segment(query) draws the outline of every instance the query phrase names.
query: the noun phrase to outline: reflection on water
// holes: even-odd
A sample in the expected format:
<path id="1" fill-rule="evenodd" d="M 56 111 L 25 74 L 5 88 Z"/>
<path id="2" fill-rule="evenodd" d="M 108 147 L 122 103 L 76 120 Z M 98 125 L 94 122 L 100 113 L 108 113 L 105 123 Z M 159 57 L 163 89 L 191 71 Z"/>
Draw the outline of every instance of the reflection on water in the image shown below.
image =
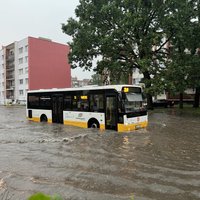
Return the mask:
<path id="1" fill-rule="evenodd" d="M 25 199 L 33 193 L 40 191 L 49 194 L 59 194 L 65 199 L 112 200 L 116 199 L 123 200 L 125 199 L 130 200 L 133 195 L 135 200 L 153 200 L 157 199 L 162 200 L 168 199 L 179 200 L 193 200 L 200 199 L 200 136 L 199 132 L 200 128 L 199 118 L 176 115 L 176 112 L 155 112 L 149 115 L 149 127 L 145 130 L 138 130 L 134 132 L 121 134 L 113 131 L 103 131 L 84 129 L 56 124 L 49 124 L 29 122 L 25 118 L 25 107 L 0 107 L 0 199 L 17 199 L 21 200 Z"/>

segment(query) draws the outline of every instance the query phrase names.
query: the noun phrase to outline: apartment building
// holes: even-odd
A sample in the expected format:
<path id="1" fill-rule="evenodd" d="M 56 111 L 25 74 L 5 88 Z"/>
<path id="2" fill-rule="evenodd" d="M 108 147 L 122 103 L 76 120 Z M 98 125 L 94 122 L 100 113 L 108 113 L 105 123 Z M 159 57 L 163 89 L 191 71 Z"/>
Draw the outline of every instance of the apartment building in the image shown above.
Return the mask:
<path id="1" fill-rule="evenodd" d="M 91 84 L 91 79 L 83 79 L 81 80 L 76 77 L 72 77 L 71 80 L 71 86 L 74 87 L 82 87 L 87 86 Z"/>
<path id="2" fill-rule="evenodd" d="M 139 69 L 135 68 L 133 69 L 132 78 L 132 84 L 139 85 L 143 77 L 143 75 L 144 74 L 140 73 Z"/>
<path id="3" fill-rule="evenodd" d="M 54 88 L 62 88 L 71 87 L 71 70 L 68 61 L 69 46 L 62 44 L 57 43 L 45 38 L 40 38 L 28 37 L 20 41 L 14 42 L 6 46 L 3 46 L 0 50 L 0 104 L 7 104 L 11 102 L 22 103 L 26 103 L 26 96 L 27 90 L 47 89 Z"/>

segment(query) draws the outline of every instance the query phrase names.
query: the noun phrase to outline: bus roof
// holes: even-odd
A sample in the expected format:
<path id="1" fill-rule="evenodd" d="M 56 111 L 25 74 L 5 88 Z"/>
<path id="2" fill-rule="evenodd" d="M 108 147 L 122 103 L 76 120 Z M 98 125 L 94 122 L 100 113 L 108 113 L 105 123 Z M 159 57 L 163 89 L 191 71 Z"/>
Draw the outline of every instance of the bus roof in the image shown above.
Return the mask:
<path id="1" fill-rule="evenodd" d="M 121 91 L 123 87 L 137 87 L 141 88 L 141 86 L 137 85 L 113 85 L 97 86 L 89 86 L 91 85 L 87 86 L 74 88 L 59 88 L 45 89 L 33 90 L 29 90 L 28 93 L 32 93 L 49 92 L 57 92 L 61 91 L 59 92 L 70 91 L 78 91 L 82 90 L 80 91 L 87 90 L 93 90 L 110 89 L 115 89 L 117 91 Z"/>

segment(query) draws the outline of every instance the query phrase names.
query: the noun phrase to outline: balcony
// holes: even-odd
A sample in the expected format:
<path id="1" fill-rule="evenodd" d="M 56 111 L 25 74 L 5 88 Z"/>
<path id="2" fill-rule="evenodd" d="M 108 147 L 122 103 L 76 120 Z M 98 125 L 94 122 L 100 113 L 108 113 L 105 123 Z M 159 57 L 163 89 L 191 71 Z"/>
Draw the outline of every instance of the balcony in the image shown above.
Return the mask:
<path id="1" fill-rule="evenodd" d="M 14 67 L 15 66 L 14 61 L 7 61 L 6 64 L 6 66 L 10 67 Z"/>
<path id="2" fill-rule="evenodd" d="M 6 61 L 13 62 L 15 57 L 14 54 L 12 54 L 8 55 L 8 57 L 6 59 Z"/>
<path id="3" fill-rule="evenodd" d="M 6 75 L 6 80 L 14 80 L 15 79 L 14 75 Z"/>
<path id="4" fill-rule="evenodd" d="M 9 99 L 13 101 L 14 99 L 14 95 L 13 94 L 9 95 L 10 94 L 6 95 L 6 98 Z"/>
<path id="5" fill-rule="evenodd" d="M 12 86 L 13 87 L 6 87 L 6 91 L 12 91 L 16 88 Z"/>
<path id="6" fill-rule="evenodd" d="M 9 89 L 11 91 L 15 89 L 15 84 L 14 80 L 7 80 L 6 83 L 6 88 L 7 92 Z"/>
<path id="7" fill-rule="evenodd" d="M 7 67 L 6 70 L 6 72 L 9 72 L 14 71 L 14 68 L 12 67 Z"/>
<path id="8" fill-rule="evenodd" d="M 14 100 L 14 91 L 8 91 L 10 90 L 6 91 L 6 98 L 9 99 Z"/>

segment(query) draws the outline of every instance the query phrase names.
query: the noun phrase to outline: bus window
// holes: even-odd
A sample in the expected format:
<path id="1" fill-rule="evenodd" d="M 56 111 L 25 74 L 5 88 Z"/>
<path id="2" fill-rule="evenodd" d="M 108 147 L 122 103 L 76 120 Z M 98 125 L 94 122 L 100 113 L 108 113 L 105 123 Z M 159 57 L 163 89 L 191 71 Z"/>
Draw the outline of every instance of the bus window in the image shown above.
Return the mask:
<path id="1" fill-rule="evenodd" d="M 116 105 L 116 97 L 114 96 L 107 96 L 106 99 L 106 125 L 114 128 L 116 125 L 116 108 L 117 110 Z"/>
<path id="2" fill-rule="evenodd" d="M 77 105 L 79 111 L 88 111 L 89 110 L 89 106 L 88 97 L 86 96 L 79 96 L 78 100 Z"/>
<path id="3" fill-rule="evenodd" d="M 64 99 L 64 110 L 71 110 L 71 105 L 72 101 L 71 96 L 65 96 Z"/>
<path id="4" fill-rule="evenodd" d="M 140 108 L 142 107 L 142 101 L 143 101 L 142 97 L 142 93 L 128 93 L 126 94 L 125 107 L 125 111 L 126 113 L 131 112 L 137 111 L 141 109 Z"/>
<path id="5" fill-rule="evenodd" d="M 38 96 L 36 95 L 29 95 L 28 100 L 29 104 L 29 108 L 33 108 L 39 106 L 39 94 Z"/>
<path id="6" fill-rule="evenodd" d="M 75 111 L 88 111 L 89 109 L 89 104 L 87 96 L 74 96 L 72 103 L 72 110 Z"/>
<path id="7" fill-rule="evenodd" d="M 101 94 L 97 94 L 99 95 L 90 95 L 90 111 L 95 112 L 103 112 L 104 110 L 103 99 L 103 95 Z"/>
<path id="8" fill-rule="evenodd" d="M 123 113 L 124 111 L 124 102 L 122 98 L 122 95 L 118 94 L 118 113 Z"/>
<path id="9" fill-rule="evenodd" d="M 72 105 L 72 109 L 73 111 L 77 111 L 78 110 L 77 97 L 78 96 L 73 96 Z"/>
<path id="10" fill-rule="evenodd" d="M 51 100 L 50 96 L 41 96 L 40 99 L 40 107 L 43 108 L 51 108 Z"/>

